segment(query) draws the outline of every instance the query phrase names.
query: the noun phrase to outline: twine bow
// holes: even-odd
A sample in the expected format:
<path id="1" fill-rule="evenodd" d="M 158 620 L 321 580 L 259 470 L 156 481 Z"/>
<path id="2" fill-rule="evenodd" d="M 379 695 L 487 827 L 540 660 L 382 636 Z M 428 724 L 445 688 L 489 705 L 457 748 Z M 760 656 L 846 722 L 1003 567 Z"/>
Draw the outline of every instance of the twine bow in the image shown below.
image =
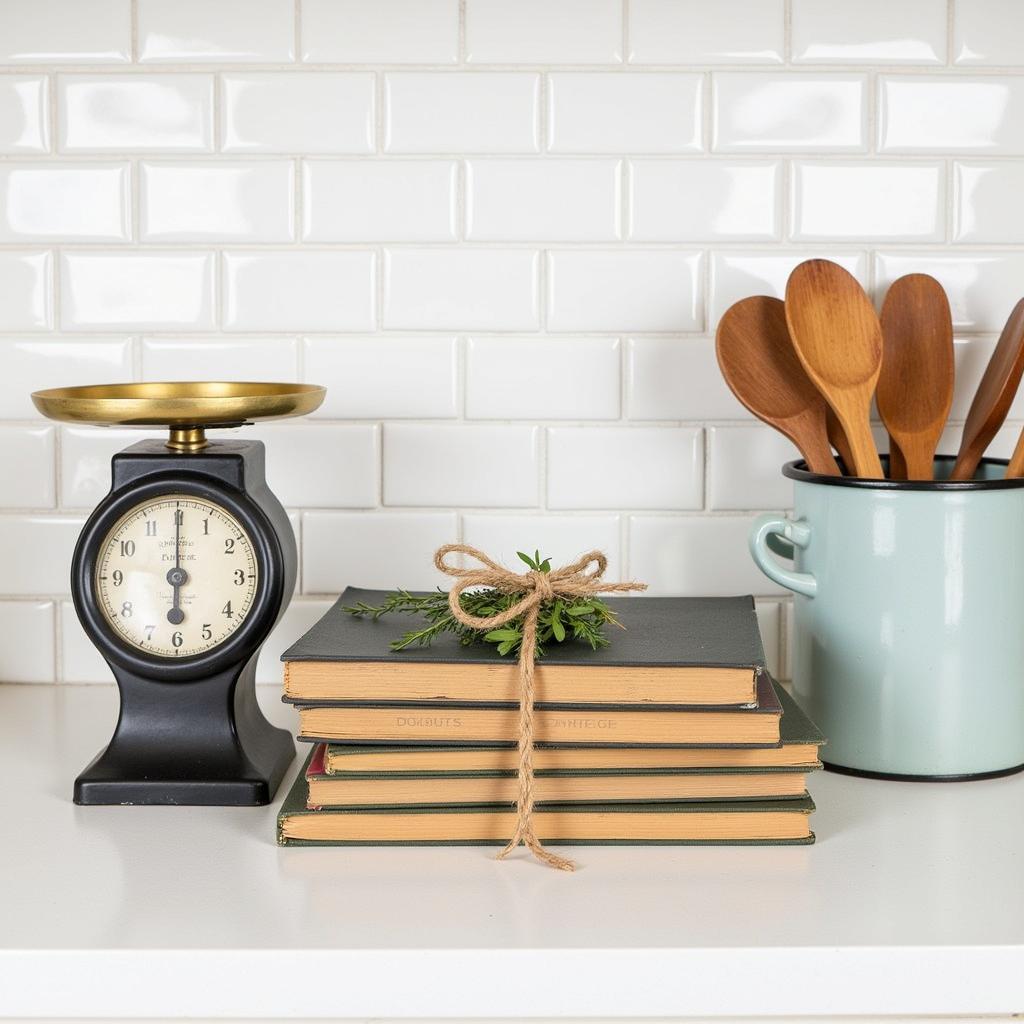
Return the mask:
<path id="1" fill-rule="evenodd" d="M 582 598 L 600 593 L 646 590 L 646 584 L 634 582 L 605 583 L 601 579 L 607 567 L 607 559 L 599 550 L 590 551 L 569 565 L 546 572 L 532 570 L 520 574 L 496 563 L 480 550 L 468 545 L 448 544 L 436 550 L 434 561 L 438 570 L 457 579 L 449 593 L 449 606 L 454 617 L 468 627 L 480 630 L 495 629 L 521 616 L 523 620 L 519 659 L 520 698 L 519 702 L 517 823 L 513 835 L 497 859 L 503 859 L 522 843 L 542 862 L 564 871 L 575 871 L 575 862 L 547 851 L 537 837 L 532 820 L 533 796 L 534 669 L 538 616 L 541 605 L 558 598 Z M 462 608 L 460 597 L 465 589 L 483 586 L 508 594 L 523 594 L 522 599 L 503 612 L 487 617 L 472 616 Z M 484 568 L 469 569 L 451 565 L 444 559 L 451 554 L 462 554 L 479 562 Z"/>

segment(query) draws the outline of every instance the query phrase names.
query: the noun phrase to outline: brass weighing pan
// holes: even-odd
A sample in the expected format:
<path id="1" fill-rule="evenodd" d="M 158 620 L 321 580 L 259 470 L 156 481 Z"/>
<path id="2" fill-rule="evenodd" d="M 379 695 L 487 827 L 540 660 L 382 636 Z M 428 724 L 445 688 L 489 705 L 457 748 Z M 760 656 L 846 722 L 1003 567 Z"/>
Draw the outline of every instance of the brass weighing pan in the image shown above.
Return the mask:
<path id="1" fill-rule="evenodd" d="M 308 414 L 320 406 L 327 388 L 310 384 L 262 382 L 144 382 L 57 388 L 34 392 L 31 397 L 39 412 L 51 419 L 99 426 L 170 427 L 169 448 L 192 451 L 206 447 L 205 428 L 238 426 L 258 420 L 283 418 Z"/>

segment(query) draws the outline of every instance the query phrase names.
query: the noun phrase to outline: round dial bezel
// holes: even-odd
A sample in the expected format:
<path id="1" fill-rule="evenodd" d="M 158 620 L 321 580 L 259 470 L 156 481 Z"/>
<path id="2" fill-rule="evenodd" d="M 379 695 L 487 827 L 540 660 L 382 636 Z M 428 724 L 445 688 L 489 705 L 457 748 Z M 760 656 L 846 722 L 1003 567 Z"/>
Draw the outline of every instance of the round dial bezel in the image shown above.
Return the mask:
<path id="1" fill-rule="evenodd" d="M 97 603 L 108 625 L 129 646 L 153 656 L 177 660 L 208 652 L 226 643 L 248 618 L 258 589 L 259 571 L 253 540 L 236 517 L 216 501 L 178 492 L 137 504 L 122 515 L 100 544 L 92 583 Z M 207 530 L 217 538 L 226 533 L 231 548 L 232 572 L 242 572 L 241 589 L 232 589 L 227 595 L 230 613 L 224 620 L 206 604 L 209 638 L 192 635 L 193 615 L 204 605 L 203 598 L 213 594 L 218 605 L 225 593 L 209 577 L 217 557 L 209 543 L 194 533 L 194 520 L 190 517 L 180 531 L 172 523 L 179 505 L 183 516 L 200 512 L 207 520 Z M 119 587 L 109 577 L 139 564 L 118 555 L 118 547 L 127 537 L 143 561 L 143 583 L 136 577 L 134 586 Z M 172 578 L 179 556 L 183 582 L 178 606 L 182 615 L 176 624 L 170 621 L 173 598 Z M 142 540 L 138 535 L 141 522 L 152 520 L 153 540 Z M 189 561 L 196 543 L 204 546 L 204 559 L 191 569 Z M 144 619 L 134 612 L 128 618 L 117 612 L 128 604 L 141 604 Z M 140 622 L 152 619 L 154 633 L 146 638 Z M 173 631 L 182 631 L 177 650 L 173 645 Z M 162 625 L 172 632 L 170 641 L 165 640 Z M 152 562 L 163 559 L 171 561 L 170 567 L 161 560 L 158 570 Z"/>
<path id="2" fill-rule="evenodd" d="M 168 681 L 202 678 L 246 659 L 257 651 L 278 617 L 283 601 L 283 553 L 274 528 L 260 508 L 242 492 L 225 484 L 213 484 L 191 475 L 168 473 L 128 486 L 107 499 L 95 511 L 80 535 L 73 560 L 72 587 L 76 610 L 85 629 L 108 660 L 141 676 Z M 108 622 L 95 587 L 96 566 L 105 541 L 119 521 L 136 507 L 175 495 L 183 495 L 217 505 L 237 520 L 252 544 L 257 564 L 256 590 L 246 619 L 221 644 L 199 654 L 177 657 L 151 654 L 127 642 Z"/>

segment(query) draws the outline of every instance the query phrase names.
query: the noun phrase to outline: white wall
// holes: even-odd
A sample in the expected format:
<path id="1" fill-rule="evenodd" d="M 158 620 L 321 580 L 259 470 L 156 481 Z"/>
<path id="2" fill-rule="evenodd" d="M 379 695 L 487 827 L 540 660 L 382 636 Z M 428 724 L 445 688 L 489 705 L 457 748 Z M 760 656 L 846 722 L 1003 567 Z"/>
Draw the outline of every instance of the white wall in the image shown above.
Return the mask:
<path id="1" fill-rule="evenodd" d="M 66 601 L 68 562 L 79 524 L 106 489 L 109 454 L 132 439 L 127 433 L 57 427 L 35 416 L 27 396 L 32 388 L 98 381 L 220 377 L 313 380 L 331 389 L 321 413 L 304 421 L 248 431 L 267 440 L 273 485 L 292 512 L 303 554 L 300 595 L 264 661 L 263 679 L 279 677 L 273 655 L 345 585 L 434 585 L 429 555 L 438 543 L 461 538 L 509 558 L 517 547 L 539 547 L 559 560 L 595 545 L 609 552 L 614 574 L 648 580 L 654 593 L 756 593 L 772 663 L 784 654 L 784 597 L 751 566 L 744 539 L 752 515 L 790 502 L 778 466 L 792 454 L 787 443 L 749 418 L 719 381 L 711 340 L 719 314 L 740 296 L 779 291 L 796 261 L 823 253 L 849 266 L 877 296 L 889 279 L 912 269 L 935 273 L 952 296 L 962 373 L 954 414 L 960 421 L 1002 321 L 1024 288 L 1024 7 L 1009 0 L 360 0 L 26 0 L 0 0 L 0 680 L 81 682 L 107 678 Z"/>

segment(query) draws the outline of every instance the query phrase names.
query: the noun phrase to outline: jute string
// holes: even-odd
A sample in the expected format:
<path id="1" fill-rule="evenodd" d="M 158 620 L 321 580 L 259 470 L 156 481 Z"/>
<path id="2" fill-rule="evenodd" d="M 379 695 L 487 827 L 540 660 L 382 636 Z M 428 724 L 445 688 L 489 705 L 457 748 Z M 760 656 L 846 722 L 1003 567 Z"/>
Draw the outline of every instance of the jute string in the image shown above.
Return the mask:
<path id="1" fill-rule="evenodd" d="M 539 611 L 542 604 L 559 598 L 573 600 L 603 593 L 645 590 L 647 585 L 635 582 L 606 583 L 601 579 L 607 567 L 607 559 L 599 550 L 590 551 L 569 565 L 546 572 L 533 570 L 517 573 L 496 563 L 480 550 L 468 545 L 450 544 L 437 549 L 434 560 L 437 569 L 457 580 L 449 592 L 449 606 L 454 617 L 468 627 L 480 630 L 497 629 L 522 615 L 523 619 L 519 659 L 518 793 L 516 826 L 513 835 L 497 859 L 502 859 L 523 843 L 541 862 L 561 870 L 575 871 L 575 862 L 546 851 L 536 834 L 532 818 L 533 804 L 534 666 Z M 473 616 L 463 609 L 460 598 L 463 591 L 475 587 L 488 587 L 507 594 L 523 594 L 523 598 L 503 612 L 487 617 Z M 459 553 L 480 563 L 484 568 L 462 568 L 447 563 L 446 556 Z"/>

